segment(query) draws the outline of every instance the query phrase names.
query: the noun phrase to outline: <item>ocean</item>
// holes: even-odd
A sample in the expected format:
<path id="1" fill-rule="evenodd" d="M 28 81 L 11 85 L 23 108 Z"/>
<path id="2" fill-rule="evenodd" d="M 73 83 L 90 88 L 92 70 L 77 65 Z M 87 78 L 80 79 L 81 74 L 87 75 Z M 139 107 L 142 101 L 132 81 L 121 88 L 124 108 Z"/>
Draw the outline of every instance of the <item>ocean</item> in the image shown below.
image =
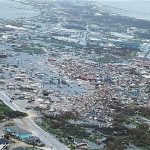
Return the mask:
<path id="1" fill-rule="evenodd" d="M 150 0 L 88 0 L 91 1 L 96 1 L 100 3 L 101 5 L 105 5 L 105 7 L 115 13 L 116 13 L 120 14 L 124 16 L 128 16 L 140 19 L 149 20 L 150 20 Z M 0 0 L 0 18 L 8 19 L 13 18 L 23 17 L 27 17 L 31 16 L 35 13 L 30 6 L 27 5 L 25 6 L 22 4 L 16 1 L 12 0 Z M 24 0 L 19 0 L 22 1 L 26 1 Z"/>
<path id="2" fill-rule="evenodd" d="M 14 19 L 22 17 L 28 17 L 32 16 L 35 12 L 33 10 L 31 6 L 22 4 L 19 2 L 11 0 L 0 0 L 0 19 Z"/>
<path id="3" fill-rule="evenodd" d="M 150 0 L 95 0 L 97 1 L 101 4 L 104 5 L 113 12 L 116 13 L 118 13 L 124 16 L 128 16 L 133 17 L 139 19 L 150 20 Z"/>

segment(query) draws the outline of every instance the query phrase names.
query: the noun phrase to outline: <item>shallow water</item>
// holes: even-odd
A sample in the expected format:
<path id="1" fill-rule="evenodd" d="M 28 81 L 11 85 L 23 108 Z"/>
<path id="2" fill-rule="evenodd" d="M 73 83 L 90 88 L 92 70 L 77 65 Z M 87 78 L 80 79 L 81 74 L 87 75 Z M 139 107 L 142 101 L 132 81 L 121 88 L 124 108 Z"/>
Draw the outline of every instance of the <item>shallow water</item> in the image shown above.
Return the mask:
<path id="1" fill-rule="evenodd" d="M 140 19 L 150 20 L 150 2 L 149 0 L 145 1 L 139 0 L 95 0 L 97 1 L 104 5 L 107 5 L 112 11 L 120 14 L 126 16 L 134 17 Z"/>
<path id="2" fill-rule="evenodd" d="M 31 6 L 22 4 L 19 2 L 14 1 L 10 0 L 0 0 L 0 19 L 13 19 L 25 17 L 30 17 L 34 15 L 35 15 L 36 11 L 35 13 L 35 9 L 34 11 Z"/>

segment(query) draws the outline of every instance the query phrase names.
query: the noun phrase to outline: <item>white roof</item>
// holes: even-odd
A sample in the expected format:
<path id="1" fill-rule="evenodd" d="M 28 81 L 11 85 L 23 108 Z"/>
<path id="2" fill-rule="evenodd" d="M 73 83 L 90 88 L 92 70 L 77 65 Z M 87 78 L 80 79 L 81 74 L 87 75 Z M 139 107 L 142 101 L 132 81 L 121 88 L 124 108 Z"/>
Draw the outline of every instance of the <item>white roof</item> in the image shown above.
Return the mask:
<path id="1" fill-rule="evenodd" d="M 0 150 L 2 150 L 4 146 L 2 143 L 0 146 Z"/>
<path id="2" fill-rule="evenodd" d="M 150 79 L 150 75 L 142 75 L 144 78 L 149 79 Z"/>

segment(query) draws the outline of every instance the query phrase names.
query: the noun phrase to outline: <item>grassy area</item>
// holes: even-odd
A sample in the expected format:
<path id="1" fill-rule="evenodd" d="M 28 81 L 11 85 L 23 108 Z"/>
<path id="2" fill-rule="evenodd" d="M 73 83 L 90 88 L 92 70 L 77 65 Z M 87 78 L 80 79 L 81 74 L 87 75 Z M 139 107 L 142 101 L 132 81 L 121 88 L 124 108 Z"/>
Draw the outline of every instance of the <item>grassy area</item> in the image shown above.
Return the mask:
<path id="1" fill-rule="evenodd" d="M 149 118 L 148 117 L 150 113 L 150 109 L 148 108 L 143 107 L 139 107 L 135 105 L 130 105 L 120 109 L 116 112 L 116 116 L 114 113 L 114 122 L 113 127 L 106 127 L 90 126 L 82 124 L 78 125 L 76 125 L 68 123 L 67 118 L 49 118 L 45 117 L 40 125 L 42 128 L 50 133 L 52 133 L 62 142 L 70 146 L 72 150 L 74 149 L 74 139 L 85 139 L 96 143 L 104 137 L 106 137 L 106 140 L 104 141 L 106 150 L 122 150 L 128 148 L 129 143 L 130 143 L 144 150 L 146 150 L 150 149 L 150 132 L 149 125 L 143 122 L 138 121 L 137 116 L 141 117 L 142 116 Z M 128 125 L 132 124 L 135 128 L 130 128 L 126 126 L 124 126 L 124 124 Z M 94 130 L 90 133 L 86 131 L 91 129 Z"/>
<path id="2" fill-rule="evenodd" d="M 4 119 L 10 119 L 18 117 L 22 117 L 26 116 L 26 114 L 21 112 L 11 110 L 8 106 L 6 106 L 0 99 L 0 121 L 2 121 Z"/>
<path id="3" fill-rule="evenodd" d="M 48 132 L 53 134 L 58 138 L 60 142 L 65 143 L 71 150 L 75 150 L 76 145 L 75 147 L 74 139 L 78 139 L 79 141 L 84 139 L 92 142 L 95 143 L 97 139 L 100 139 L 104 137 L 100 134 L 92 133 L 92 134 L 87 132 L 88 129 L 92 129 L 92 126 L 82 124 L 78 125 L 68 123 L 67 119 L 53 118 L 43 118 L 43 119 L 42 123 L 39 124 L 42 128 Z"/>
<path id="4" fill-rule="evenodd" d="M 82 139 L 87 139 L 89 136 L 89 134 L 85 132 L 85 126 L 83 125 L 78 125 L 70 124 L 66 121 L 61 119 L 62 120 L 56 119 L 43 119 L 42 123 L 41 124 L 42 127 L 49 132 L 54 134 L 57 135 L 57 136 L 60 140 L 61 141 L 65 143 L 69 142 L 68 141 L 68 139 L 72 139 L 69 137 L 74 137 Z"/>
<path id="5" fill-rule="evenodd" d="M 150 132 L 149 125 L 146 123 L 138 121 L 135 116 L 139 116 L 139 118 L 142 116 L 147 117 L 147 119 L 150 114 L 150 109 L 145 107 L 130 106 L 123 108 L 122 108 L 115 117 L 115 122 L 114 126 L 109 133 L 106 134 L 111 137 L 107 140 L 106 147 L 106 149 L 110 150 L 117 149 L 121 150 L 125 149 L 126 146 L 130 144 L 129 143 L 133 144 L 143 150 L 149 150 L 150 148 Z M 134 126 L 137 128 L 128 128 L 123 125 L 123 123 L 136 125 Z"/>

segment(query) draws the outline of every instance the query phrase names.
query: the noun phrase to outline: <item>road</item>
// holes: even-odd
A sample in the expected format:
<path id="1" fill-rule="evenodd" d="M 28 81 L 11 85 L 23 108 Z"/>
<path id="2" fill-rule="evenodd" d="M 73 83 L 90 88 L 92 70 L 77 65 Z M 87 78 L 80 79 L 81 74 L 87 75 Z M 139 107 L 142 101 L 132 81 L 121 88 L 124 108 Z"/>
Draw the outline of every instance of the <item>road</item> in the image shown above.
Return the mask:
<path id="1" fill-rule="evenodd" d="M 33 132 L 45 145 L 47 149 L 48 150 L 69 150 L 69 148 L 62 143 L 61 143 L 54 137 L 47 132 L 46 132 L 41 128 L 34 122 L 34 116 L 33 116 L 29 113 L 26 111 L 21 110 L 21 108 L 20 108 L 14 103 L 9 100 L 11 100 L 9 96 L 8 96 L 2 91 L 0 91 L 0 99 L 9 107 L 13 110 L 15 111 L 19 111 L 24 112 L 28 114 L 28 116 L 18 120 L 20 120 L 20 122 L 22 122 L 28 126 L 31 131 L 33 131 Z"/>

